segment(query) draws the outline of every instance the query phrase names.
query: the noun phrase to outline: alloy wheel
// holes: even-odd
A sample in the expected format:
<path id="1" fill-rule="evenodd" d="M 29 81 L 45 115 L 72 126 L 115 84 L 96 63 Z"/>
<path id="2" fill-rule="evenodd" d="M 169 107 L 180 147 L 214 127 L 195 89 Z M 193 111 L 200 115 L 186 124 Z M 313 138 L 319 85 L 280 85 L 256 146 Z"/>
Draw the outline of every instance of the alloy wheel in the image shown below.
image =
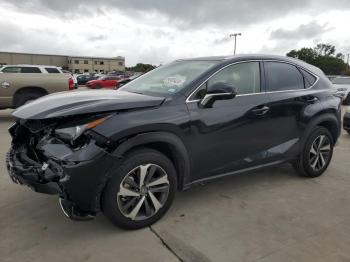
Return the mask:
<path id="1" fill-rule="evenodd" d="M 309 163 L 312 169 L 317 172 L 323 169 L 328 163 L 330 157 L 331 147 L 330 141 L 328 137 L 325 135 L 320 135 L 313 141 L 309 154 Z"/>
<path id="2" fill-rule="evenodd" d="M 153 164 L 147 164 L 138 166 L 129 172 L 124 178 L 120 184 L 117 196 L 117 202 L 119 210 L 124 216 L 133 220 L 144 220 L 149 218 L 156 214 L 160 208 L 162 208 L 168 198 L 169 190 L 169 182 L 167 173 L 160 166 Z"/>

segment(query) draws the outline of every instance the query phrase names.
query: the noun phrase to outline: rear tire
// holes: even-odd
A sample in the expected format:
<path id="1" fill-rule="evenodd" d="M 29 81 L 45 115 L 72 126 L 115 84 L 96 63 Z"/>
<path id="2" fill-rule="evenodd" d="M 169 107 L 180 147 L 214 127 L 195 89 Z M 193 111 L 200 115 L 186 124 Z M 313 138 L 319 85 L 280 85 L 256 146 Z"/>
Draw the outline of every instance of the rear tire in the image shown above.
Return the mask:
<path id="1" fill-rule="evenodd" d="M 323 174 L 327 168 L 332 158 L 334 145 L 333 138 L 329 130 L 323 127 L 316 127 L 311 133 L 308 138 L 306 142 L 302 152 L 298 159 L 293 163 L 293 166 L 298 173 L 303 176 L 308 177 L 317 177 Z"/>
<path id="2" fill-rule="evenodd" d="M 102 198 L 102 209 L 105 215 L 117 226 L 127 229 L 137 229 L 151 225 L 161 218 L 167 211 L 172 203 L 177 186 L 177 176 L 176 171 L 171 161 L 163 154 L 155 150 L 144 148 L 132 152 L 125 157 L 125 161 L 115 170 L 104 191 Z"/>
<path id="3" fill-rule="evenodd" d="M 29 102 L 39 98 L 45 95 L 47 95 L 46 94 L 39 92 L 28 92 L 24 93 L 18 94 L 17 95 L 15 99 L 15 108 L 17 108 Z"/>

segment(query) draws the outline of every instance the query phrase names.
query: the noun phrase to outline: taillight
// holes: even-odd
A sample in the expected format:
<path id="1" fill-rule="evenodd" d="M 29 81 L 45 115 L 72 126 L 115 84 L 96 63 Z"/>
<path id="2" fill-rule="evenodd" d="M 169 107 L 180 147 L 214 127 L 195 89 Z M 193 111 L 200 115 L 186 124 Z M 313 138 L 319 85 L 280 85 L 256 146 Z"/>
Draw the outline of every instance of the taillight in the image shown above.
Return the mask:
<path id="1" fill-rule="evenodd" d="M 70 77 L 68 82 L 69 86 L 69 90 L 74 90 L 75 88 L 75 86 L 73 78 Z"/>

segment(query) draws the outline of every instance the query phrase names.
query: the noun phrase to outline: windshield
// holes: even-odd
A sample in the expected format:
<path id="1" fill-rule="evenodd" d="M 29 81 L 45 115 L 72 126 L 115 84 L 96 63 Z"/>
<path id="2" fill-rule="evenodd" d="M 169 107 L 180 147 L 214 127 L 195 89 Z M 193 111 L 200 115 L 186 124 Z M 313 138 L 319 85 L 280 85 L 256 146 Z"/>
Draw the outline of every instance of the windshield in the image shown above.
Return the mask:
<path id="1" fill-rule="evenodd" d="M 346 85 L 350 85 L 350 78 L 334 78 L 332 81 L 333 84 Z"/>
<path id="2" fill-rule="evenodd" d="M 139 93 L 147 93 L 163 95 L 168 95 L 176 93 L 183 89 L 185 86 L 211 67 L 219 63 L 219 61 L 195 61 L 176 61 L 167 65 L 165 65 L 153 70 L 145 75 L 130 82 L 121 88 L 120 90 Z"/>

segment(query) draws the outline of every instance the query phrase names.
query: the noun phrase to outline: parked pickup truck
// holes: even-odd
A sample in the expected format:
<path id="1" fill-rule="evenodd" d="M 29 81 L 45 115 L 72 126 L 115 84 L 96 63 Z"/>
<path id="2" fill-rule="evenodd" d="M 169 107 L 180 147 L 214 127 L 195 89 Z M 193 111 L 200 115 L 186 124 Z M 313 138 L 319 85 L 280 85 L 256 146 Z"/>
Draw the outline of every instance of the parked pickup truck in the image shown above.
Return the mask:
<path id="1" fill-rule="evenodd" d="M 15 66 L 5 66 L 0 69 L 0 109 L 9 108 L 16 108 L 28 102 L 48 94 L 62 91 L 73 90 L 74 88 L 74 81 L 71 75 L 62 73 L 62 72 L 51 73 L 48 71 L 53 71 L 54 67 L 50 67 L 46 66 L 48 69 L 42 69 L 43 66 L 23 65 L 17 65 Z"/>

